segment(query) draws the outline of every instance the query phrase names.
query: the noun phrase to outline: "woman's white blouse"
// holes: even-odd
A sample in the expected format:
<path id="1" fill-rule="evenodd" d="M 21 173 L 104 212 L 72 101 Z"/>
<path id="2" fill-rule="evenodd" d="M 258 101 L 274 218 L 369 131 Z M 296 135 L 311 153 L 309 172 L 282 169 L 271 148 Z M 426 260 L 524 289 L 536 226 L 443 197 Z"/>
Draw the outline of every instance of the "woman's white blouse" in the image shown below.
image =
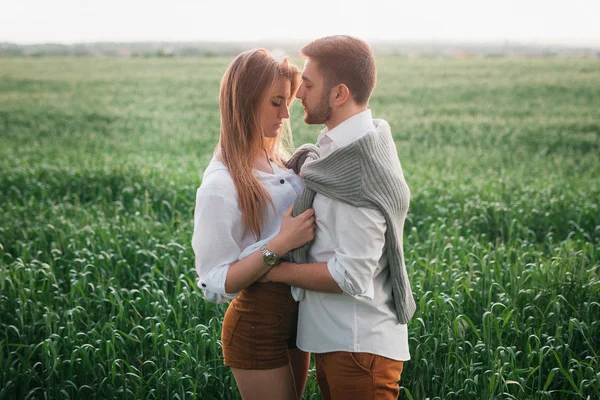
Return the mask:
<path id="1" fill-rule="evenodd" d="M 192 244 L 195 255 L 195 264 L 198 275 L 198 285 L 202 289 L 207 300 L 216 303 L 226 302 L 236 297 L 239 293 L 225 293 L 225 284 L 227 273 L 230 265 L 258 249 L 262 244 L 267 243 L 279 232 L 283 215 L 303 189 L 303 182 L 293 171 L 278 167 L 275 163 L 271 162 L 274 175 L 255 170 L 255 174 L 271 197 L 274 207 L 268 206 L 267 219 L 263 221 L 261 237 L 257 240 L 251 233 L 245 234 L 236 189 L 227 167 L 222 163 L 213 158 L 203 175 L 202 183 L 197 191 Z"/>

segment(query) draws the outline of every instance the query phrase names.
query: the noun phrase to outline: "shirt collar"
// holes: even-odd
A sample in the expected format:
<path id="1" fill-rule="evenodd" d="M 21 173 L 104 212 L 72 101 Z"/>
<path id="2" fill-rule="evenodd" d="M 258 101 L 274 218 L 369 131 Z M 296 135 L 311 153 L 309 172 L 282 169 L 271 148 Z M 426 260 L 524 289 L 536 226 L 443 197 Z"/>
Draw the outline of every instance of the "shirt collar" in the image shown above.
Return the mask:
<path id="1" fill-rule="evenodd" d="M 371 110 L 367 109 L 345 120 L 330 131 L 326 128 L 323 129 L 318 137 L 318 143 L 321 144 L 328 138 L 335 144 L 338 149 L 346 146 L 363 136 L 368 132 L 374 129 Z"/>

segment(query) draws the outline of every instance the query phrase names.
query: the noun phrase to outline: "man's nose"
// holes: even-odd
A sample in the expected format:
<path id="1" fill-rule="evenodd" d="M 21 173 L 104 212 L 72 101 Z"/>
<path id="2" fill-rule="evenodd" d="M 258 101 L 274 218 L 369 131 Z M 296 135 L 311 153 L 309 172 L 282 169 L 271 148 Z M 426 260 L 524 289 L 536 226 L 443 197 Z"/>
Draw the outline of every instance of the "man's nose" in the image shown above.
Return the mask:
<path id="1" fill-rule="evenodd" d="M 301 84 L 296 94 L 296 98 L 303 100 L 304 96 L 304 86 L 305 85 Z"/>

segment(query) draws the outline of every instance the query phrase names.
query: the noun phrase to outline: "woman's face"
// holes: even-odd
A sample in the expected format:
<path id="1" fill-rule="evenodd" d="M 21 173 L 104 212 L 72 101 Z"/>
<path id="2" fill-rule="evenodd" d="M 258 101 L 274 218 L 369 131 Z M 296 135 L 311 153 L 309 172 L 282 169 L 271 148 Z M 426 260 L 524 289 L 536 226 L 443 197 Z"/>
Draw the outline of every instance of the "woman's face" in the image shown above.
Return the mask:
<path id="1" fill-rule="evenodd" d="M 291 94 L 291 82 L 284 78 L 279 78 L 269 90 L 261 106 L 261 119 L 263 132 L 266 137 L 273 138 L 279 134 L 283 125 L 283 120 L 289 118 L 289 105 L 292 99 Z"/>

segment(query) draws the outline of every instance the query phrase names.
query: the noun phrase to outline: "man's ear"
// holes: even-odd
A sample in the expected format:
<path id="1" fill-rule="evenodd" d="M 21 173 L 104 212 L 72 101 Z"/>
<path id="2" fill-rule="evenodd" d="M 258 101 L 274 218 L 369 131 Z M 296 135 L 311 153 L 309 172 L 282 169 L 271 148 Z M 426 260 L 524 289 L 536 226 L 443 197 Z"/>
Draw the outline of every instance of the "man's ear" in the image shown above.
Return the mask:
<path id="1" fill-rule="evenodd" d="M 347 102 L 351 95 L 348 87 L 344 84 L 340 84 L 331 89 L 333 90 L 332 91 L 333 105 L 337 106 L 337 107 L 341 106 Z"/>

